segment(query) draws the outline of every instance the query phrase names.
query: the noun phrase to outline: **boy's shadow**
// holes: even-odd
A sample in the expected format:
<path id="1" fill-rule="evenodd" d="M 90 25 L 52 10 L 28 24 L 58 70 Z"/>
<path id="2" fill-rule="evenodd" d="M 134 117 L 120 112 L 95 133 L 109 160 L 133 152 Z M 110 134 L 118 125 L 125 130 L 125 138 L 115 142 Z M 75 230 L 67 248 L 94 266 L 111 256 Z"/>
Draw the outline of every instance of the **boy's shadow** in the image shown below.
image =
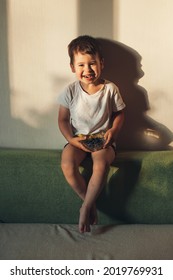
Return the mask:
<path id="1" fill-rule="evenodd" d="M 125 114 L 125 122 L 117 140 L 117 148 L 121 150 L 166 150 L 170 148 L 169 145 L 173 140 L 173 133 L 165 126 L 152 119 L 151 117 L 147 116 L 147 112 L 150 108 L 146 90 L 138 84 L 139 79 L 143 77 L 144 73 L 141 68 L 141 56 L 133 49 L 121 43 L 102 38 L 98 38 L 101 45 L 105 63 L 105 66 L 103 70 L 103 77 L 115 83 L 119 88 L 124 101 L 126 105 Z"/>
<path id="2" fill-rule="evenodd" d="M 107 79 L 115 83 L 119 88 L 124 101 L 126 105 L 125 112 L 125 122 L 117 140 L 117 150 L 166 150 L 170 149 L 169 145 L 173 139 L 173 133 L 165 126 L 157 122 L 147 115 L 147 112 L 150 108 L 146 90 L 138 84 L 139 79 L 143 77 L 144 73 L 141 68 L 141 56 L 133 49 L 121 43 L 101 38 L 97 38 L 101 44 L 105 62 L 105 66 L 103 72 L 103 78 Z M 118 167 L 118 171 L 114 173 L 108 181 L 105 187 L 102 191 L 97 201 L 97 207 L 100 211 L 116 220 L 122 221 L 131 221 L 131 219 L 126 211 L 129 198 L 134 189 L 139 176 L 142 164 L 142 160 L 128 159 L 128 158 L 122 161 L 117 159 L 112 165 Z M 92 167 L 87 159 L 84 163 L 85 179 L 89 180 L 92 172 Z"/>

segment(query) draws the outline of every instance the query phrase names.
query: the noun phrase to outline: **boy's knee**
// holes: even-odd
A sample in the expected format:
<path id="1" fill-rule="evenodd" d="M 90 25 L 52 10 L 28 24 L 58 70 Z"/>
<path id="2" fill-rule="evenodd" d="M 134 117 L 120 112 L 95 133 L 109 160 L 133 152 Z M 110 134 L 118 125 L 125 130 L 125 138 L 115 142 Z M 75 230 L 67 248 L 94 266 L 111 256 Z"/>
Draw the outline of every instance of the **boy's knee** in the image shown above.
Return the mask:
<path id="1" fill-rule="evenodd" d="M 72 164 L 70 162 L 62 161 L 61 164 L 61 168 L 64 173 L 65 171 L 71 169 Z"/>
<path id="2" fill-rule="evenodd" d="M 76 167 L 74 163 L 72 162 L 68 162 L 70 161 L 66 162 L 62 161 L 61 164 L 61 168 L 64 174 L 68 176 L 70 176 L 75 173 Z"/>
<path id="3" fill-rule="evenodd" d="M 98 172 L 105 172 L 109 167 L 109 163 L 108 163 L 105 161 L 97 161 L 99 162 L 95 162 L 93 166 L 93 171 Z"/>

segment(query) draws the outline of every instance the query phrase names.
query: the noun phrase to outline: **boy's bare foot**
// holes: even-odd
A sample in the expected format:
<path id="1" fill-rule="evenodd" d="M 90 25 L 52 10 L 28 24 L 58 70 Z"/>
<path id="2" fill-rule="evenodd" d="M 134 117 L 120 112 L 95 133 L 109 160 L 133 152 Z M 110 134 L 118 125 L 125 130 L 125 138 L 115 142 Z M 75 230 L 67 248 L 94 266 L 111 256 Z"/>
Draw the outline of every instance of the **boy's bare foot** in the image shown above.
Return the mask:
<path id="1" fill-rule="evenodd" d="M 82 206 L 80 209 L 79 225 L 79 231 L 82 233 L 86 232 L 90 232 L 90 209 L 89 209 L 83 205 Z"/>
<path id="2" fill-rule="evenodd" d="M 96 225 L 98 221 L 98 219 L 96 206 L 95 203 L 91 209 L 90 214 L 90 225 Z"/>

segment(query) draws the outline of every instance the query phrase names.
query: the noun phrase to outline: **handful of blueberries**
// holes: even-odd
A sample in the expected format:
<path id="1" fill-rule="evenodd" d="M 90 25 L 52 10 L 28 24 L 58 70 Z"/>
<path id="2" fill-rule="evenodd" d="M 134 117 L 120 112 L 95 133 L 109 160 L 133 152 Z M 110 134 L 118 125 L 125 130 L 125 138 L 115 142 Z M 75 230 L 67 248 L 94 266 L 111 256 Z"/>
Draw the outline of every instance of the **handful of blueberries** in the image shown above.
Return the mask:
<path id="1" fill-rule="evenodd" d="M 81 140 L 81 142 L 84 146 L 85 147 L 91 151 L 97 151 L 103 148 L 105 141 L 104 137 L 104 133 L 100 132 L 102 133 L 98 133 L 85 136 L 88 137 L 84 140 Z M 84 135 L 79 135 L 82 136 Z"/>

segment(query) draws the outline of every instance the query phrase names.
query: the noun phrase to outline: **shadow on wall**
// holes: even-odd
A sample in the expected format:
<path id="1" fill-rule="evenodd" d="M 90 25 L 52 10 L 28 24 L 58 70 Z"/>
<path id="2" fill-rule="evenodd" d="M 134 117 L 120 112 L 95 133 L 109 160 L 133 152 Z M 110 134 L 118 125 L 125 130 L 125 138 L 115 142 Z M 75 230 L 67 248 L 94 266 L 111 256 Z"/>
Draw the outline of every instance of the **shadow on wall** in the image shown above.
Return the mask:
<path id="1" fill-rule="evenodd" d="M 98 38 L 101 45 L 105 62 L 105 66 L 103 72 L 103 77 L 115 83 L 119 88 L 124 101 L 126 103 L 125 116 L 125 122 L 117 141 L 117 146 L 119 150 L 165 150 L 170 149 L 169 145 L 173 140 L 173 133 L 166 127 L 162 124 L 157 122 L 147 115 L 147 112 L 150 108 L 146 90 L 138 84 L 139 79 L 143 77 L 144 73 L 141 68 L 141 56 L 133 49 L 121 43 L 103 38 Z"/>

